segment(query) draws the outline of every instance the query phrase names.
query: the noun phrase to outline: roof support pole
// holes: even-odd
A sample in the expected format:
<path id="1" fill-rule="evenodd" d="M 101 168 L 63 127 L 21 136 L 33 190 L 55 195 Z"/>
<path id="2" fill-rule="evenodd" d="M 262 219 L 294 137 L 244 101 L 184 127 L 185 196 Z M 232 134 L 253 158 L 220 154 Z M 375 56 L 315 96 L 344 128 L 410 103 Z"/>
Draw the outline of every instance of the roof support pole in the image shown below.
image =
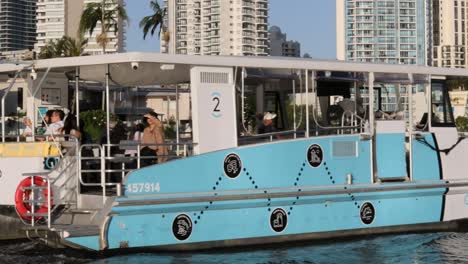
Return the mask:
<path id="1" fill-rule="evenodd" d="M 8 87 L 7 87 L 6 91 L 2 97 L 1 102 L 2 120 L 2 141 L 4 144 L 5 140 L 5 100 L 12 87 L 13 87 L 16 82 L 17 78 L 18 78 L 20 73 L 21 73 L 21 70 L 20 70 L 18 71 L 17 71 L 12 81 Z"/>
<path id="2" fill-rule="evenodd" d="M 105 93 L 106 119 L 106 133 L 107 141 L 106 139 L 107 147 L 107 155 L 110 156 L 110 108 L 109 100 L 110 101 L 109 96 L 110 98 L 109 78 L 110 72 L 110 68 L 109 64 L 106 64 L 106 72 L 105 83 L 106 87 L 105 88 Z"/>
<path id="3" fill-rule="evenodd" d="M 297 136 L 297 132 L 296 134 L 297 129 L 296 120 L 296 86 L 295 79 L 292 80 L 293 98 L 294 102 L 293 109 L 293 115 L 294 129 L 295 133 L 294 134 L 294 138 L 298 137 Z"/>
<path id="4" fill-rule="evenodd" d="M 316 71 L 312 71 L 311 74 L 311 92 L 313 96 L 312 104 L 313 106 L 312 111 L 313 113 L 312 118 L 316 119 L 315 118 L 314 116 L 316 112 L 315 113 L 318 104 L 317 103 L 317 92 Z M 318 136 L 318 128 L 319 127 L 315 126 L 315 136 Z M 314 123 L 316 122 L 314 119 Z"/>
<path id="5" fill-rule="evenodd" d="M 426 122 L 427 131 L 429 131 L 431 130 L 432 122 L 432 81 L 432 75 L 428 75 L 428 79 L 426 84 L 425 85 L 425 92 L 427 104 L 427 124 Z"/>
<path id="6" fill-rule="evenodd" d="M 80 116 L 79 97 L 79 86 L 80 72 L 80 68 L 78 67 L 76 67 L 75 82 L 75 100 L 76 114 L 76 118 L 77 126 L 79 129 L 80 125 Z"/>
<path id="7" fill-rule="evenodd" d="M 310 134 L 309 133 L 309 113 L 310 115 L 309 110 L 309 76 L 308 74 L 309 72 L 306 68 L 305 73 L 305 78 L 306 84 L 305 82 L 306 92 L 306 134 L 306 138 L 309 138 Z"/>
<path id="8" fill-rule="evenodd" d="M 179 94 L 178 89 L 179 85 L 177 83 L 176 85 L 176 96 L 175 100 L 176 106 L 176 138 L 177 148 L 176 146 L 177 152 L 177 156 L 179 155 L 180 145 L 179 147 L 180 140 L 179 129 L 180 131 L 179 109 Z M 185 153 L 184 154 L 185 156 Z"/>
<path id="9" fill-rule="evenodd" d="M 408 119 L 409 125 L 408 123 L 409 141 L 409 173 L 408 177 L 411 179 L 412 178 L 413 170 L 413 154 L 412 150 L 413 136 L 413 109 L 412 105 L 413 97 L 413 87 L 414 79 L 413 74 L 409 73 L 408 76 L 409 81 L 411 85 L 409 85 L 408 90 L 408 103 L 407 101 L 408 107 L 408 112 L 409 116 Z M 404 113 L 404 108 L 403 111 Z"/>
<path id="10" fill-rule="evenodd" d="M 241 75 L 241 114 L 242 126 L 244 130 L 245 133 L 248 133 L 248 131 L 245 125 L 245 87 L 246 69 L 244 68 L 242 68 Z"/>
<path id="11" fill-rule="evenodd" d="M 37 120 L 36 119 L 37 116 L 36 111 L 36 95 L 41 88 L 50 71 L 51 68 L 49 66 L 46 71 L 42 77 L 40 81 L 36 87 L 34 87 L 32 94 L 33 105 L 33 109 L 32 128 L 32 136 L 34 140 L 35 138 L 35 128 Z M 44 121 L 44 116 L 41 115 L 41 121 Z"/>
<path id="12" fill-rule="evenodd" d="M 375 174 L 376 176 L 375 166 L 374 164 L 376 163 L 375 148 L 374 126 L 374 115 L 375 117 L 374 108 L 374 82 L 375 78 L 373 72 L 369 72 L 368 74 L 369 104 L 369 121 L 368 119 L 369 125 L 370 143 L 371 147 L 370 148 L 370 152 L 371 179 L 371 183 L 375 183 L 377 179 L 376 180 Z"/>
<path id="13" fill-rule="evenodd" d="M 375 100 L 374 93 L 374 80 L 375 80 L 373 72 L 369 72 L 368 77 L 369 100 L 369 131 L 371 136 L 375 135 L 374 134 L 374 98 Z"/>

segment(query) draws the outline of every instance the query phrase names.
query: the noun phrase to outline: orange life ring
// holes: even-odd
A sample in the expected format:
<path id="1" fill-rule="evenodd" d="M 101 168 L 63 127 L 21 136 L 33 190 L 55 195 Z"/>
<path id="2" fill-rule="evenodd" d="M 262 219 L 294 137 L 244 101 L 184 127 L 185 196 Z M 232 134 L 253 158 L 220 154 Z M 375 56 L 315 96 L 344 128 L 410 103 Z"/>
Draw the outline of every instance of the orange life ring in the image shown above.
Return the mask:
<path id="1" fill-rule="evenodd" d="M 30 176 L 19 183 L 15 193 L 15 207 L 18 214 L 21 218 L 27 221 L 31 221 L 32 217 L 25 214 L 31 213 L 31 202 L 28 201 L 33 199 L 32 194 L 32 189 L 24 189 L 32 187 L 32 181 Z M 34 186 L 41 187 L 45 187 L 45 189 L 41 189 L 35 190 L 35 194 L 39 195 L 39 199 L 43 200 L 47 200 L 49 196 L 47 188 L 47 181 L 45 178 L 37 176 L 33 176 Z M 35 213 L 47 213 L 49 206 L 47 201 L 36 204 L 35 209 Z M 43 218 L 43 216 L 35 216 L 33 219 L 38 220 Z M 51 208 L 53 205 L 53 201 L 51 198 Z M 50 195 L 52 199 L 52 191 Z"/>

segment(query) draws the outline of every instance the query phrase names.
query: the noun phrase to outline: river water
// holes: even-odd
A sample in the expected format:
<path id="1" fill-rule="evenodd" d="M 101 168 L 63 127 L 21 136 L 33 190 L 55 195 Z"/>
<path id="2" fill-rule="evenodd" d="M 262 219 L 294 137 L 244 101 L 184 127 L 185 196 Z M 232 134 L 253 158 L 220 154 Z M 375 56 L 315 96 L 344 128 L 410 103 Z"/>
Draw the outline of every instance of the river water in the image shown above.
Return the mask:
<path id="1" fill-rule="evenodd" d="M 468 233 L 429 233 L 427 234 L 414 234 L 371 237 L 342 241 L 338 240 L 334 241 L 318 242 L 299 245 L 288 245 L 259 248 L 224 250 L 184 253 L 168 253 L 148 252 L 142 253 L 103 255 L 80 251 L 51 249 L 35 242 L 17 242 L 0 244 L 0 263 L 13 263 L 17 264 L 30 263 L 96 263 L 100 264 L 129 263 L 180 263 L 184 264 L 195 263 L 239 263 L 243 264 L 254 263 L 268 264 L 285 263 L 291 264 L 306 263 L 374 263 L 468 263 Z"/>

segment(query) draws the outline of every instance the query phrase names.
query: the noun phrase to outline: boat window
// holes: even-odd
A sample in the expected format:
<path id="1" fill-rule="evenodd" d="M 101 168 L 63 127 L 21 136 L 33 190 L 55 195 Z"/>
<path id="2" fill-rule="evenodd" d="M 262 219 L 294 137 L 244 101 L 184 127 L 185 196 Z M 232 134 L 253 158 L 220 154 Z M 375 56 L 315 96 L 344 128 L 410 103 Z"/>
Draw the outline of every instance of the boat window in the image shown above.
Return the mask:
<path id="1" fill-rule="evenodd" d="M 283 104 L 280 98 L 280 92 L 274 91 L 266 91 L 265 94 L 265 103 L 264 101 L 265 112 L 275 113 L 277 116 L 273 121 L 275 127 L 279 130 L 285 130 L 286 122 L 287 121 L 283 115 L 283 111 L 284 103 Z"/>
<path id="2" fill-rule="evenodd" d="M 431 100 L 432 122 L 431 126 L 436 127 L 451 127 L 455 126 L 452 109 L 448 92 L 445 86 L 445 81 L 433 81 L 431 87 Z"/>
<path id="3" fill-rule="evenodd" d="M 382 95 L 382 88 L 380 87 L 374 87 L 374 103 L 373 101 L 374 108 L 374 112 L 377 112 L 382 110 L 382 100 L 383 102 Z M 362 97 L 362 99 L 363 105 L 367 113 L 369 106 L 369 91 L 368 87 L 360 87 L 360 93 Z"/>

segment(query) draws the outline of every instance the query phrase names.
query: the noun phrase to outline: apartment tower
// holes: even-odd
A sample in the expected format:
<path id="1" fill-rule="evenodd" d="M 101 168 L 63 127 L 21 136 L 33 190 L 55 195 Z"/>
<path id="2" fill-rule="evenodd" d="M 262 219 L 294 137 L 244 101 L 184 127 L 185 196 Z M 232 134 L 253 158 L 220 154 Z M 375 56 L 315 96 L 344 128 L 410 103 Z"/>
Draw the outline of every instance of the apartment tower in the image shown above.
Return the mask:
<path id="1" fill-rule="evenodd" d="M 37 39 L 36 50 L 38 51 L 50 41 L 55 41 L 65 36 L 75 38 L 79 38 L 78 31 L 82 11 L 88 3 L 101 3 L 101 0 L 38 0 L 37 5 Z M 118 25 L 119 30 L 116 35 L 114 32 L 108 32 L 108 36 L 110 40 L 106 47 L 106 53 L 114 53 L 124 51 L 124 42 L 125 26 L 123 22 L 119 20 Z M 92 36 L 86 33 L 84 37 L 88 39 L 88 43 L 85 52 L 92 55 L 102 54 L 102 47 L 96 43 L 96 37 L 101 31 L 101 26 L 98 22 Z M 109 3 L 108 8 L 114 8 L 116 4 L 123 4 L 123 0 L 116 0 L 112 5 L 112 1 L 106 1 Z"/>
<path id="2" fill-rule="evenodd" d="M 299 42 L 291 40 L 287 40 L 286 33 L 282 33 L 281 29 L 277 26 L 272 26 L 269 30 L 270 56 L 274 56 L 297 57 L 301 57 L 301 51 L 300 47 L 301 47 Z"/>
<path id="3" fill-rule="evenodd" d="M 0 0 L 0 53 L 31 49 L 33 49 L 36 38 L 36 26 L 35 22 L 36 18 L 36 0 Z"/>
<path id="4" fill-rule="evenodd" d="M 431 7 L 430 0 L 337 0 L 337 58 L 341 60 L 382 63 L 430 65 L 431 38 Z M 402 110 L 402 105 L 407 106 L 407 94 L 409 87 L 404 85 L 388 84 L 382 86 L 382 111 L 395 111 Z M 423 86 L 413 86 L 412 89 L 421 90 Z M 368 102 L 368 98 L 364 96 L 364 102 Z"/>
<path id="5" fill-rule="evenodd" d="M 430 1 L 426 0 L 337 0 L 337 59 L 342 60 L 349 60 L 353 61 L 427 65 L 428 63 L 427 56 L 430 40 L 430 30 L 428 20 L 430 16 Z"/>
<path id="6" fill-rule="evenodd" d="M 462 68 L 468 68 L 468 63 L 467 56 L 468 42 L 467 38 L 468 30 L 467 32 L 468 1 L 462 0 L 453 0 L 449 1 L 445 0 L 432 0 L 433 22 L 433 46 L 432 51 L 433 61 L 432 65 L 439 67 Z"/>
<path id="7" fill-rule="evenodd" d="M 269 54 L 268 31 L 268 0 L 165 0 L 164 4 L 167 9 L 167 13 L 161 43 L 161 52 L 175 54 L 216 55 L 235 55 L 258 56 L 265 56 Z"/>

